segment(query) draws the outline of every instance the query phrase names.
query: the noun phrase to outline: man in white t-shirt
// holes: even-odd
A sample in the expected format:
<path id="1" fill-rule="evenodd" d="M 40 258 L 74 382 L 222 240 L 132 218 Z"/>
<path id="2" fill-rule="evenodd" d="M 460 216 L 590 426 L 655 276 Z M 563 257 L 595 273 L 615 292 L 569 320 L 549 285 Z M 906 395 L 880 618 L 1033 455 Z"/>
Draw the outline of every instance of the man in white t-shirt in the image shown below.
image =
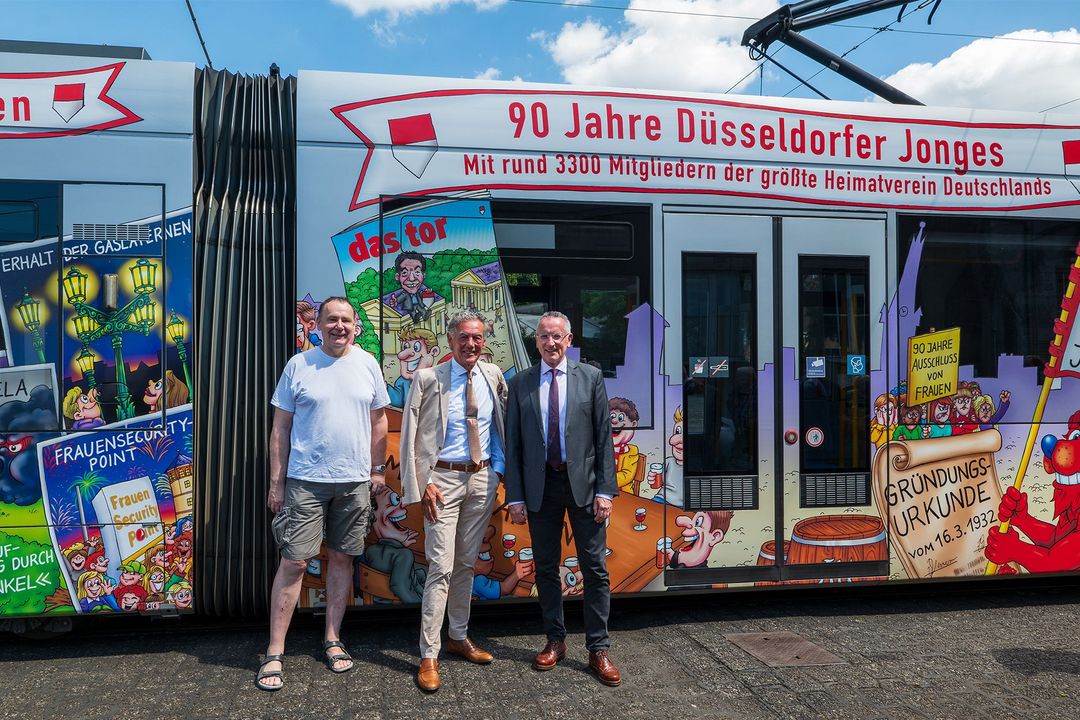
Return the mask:
<path id="1" fill-rule="evenodd" d="M 318 553 L 325 536 L 326 618 L 324 644 L 327 665 L 334 673 L 350 671 L 354 665 L 338 634 L 352 584 L 353 558 L 362 554 L 370 523 L 371 485 L 384 484 L 387 422 L 383 408 L 389 404 L 384 377 L 376 360 L 354 344 L 356 315 L 347 298 L 331 297 L 321 303 L 317 320 L 323 344 L 292 357 L 284 369 L 271 401 L 275 409 L 270 445 L 270 487 L 267 504 L 274 514 L 273 531 L 282 558 L 272 587 L 270 644 L 255 681 L 260 689 L 271 691 L 282 688 L 284 642 L 308 561 Z"/>

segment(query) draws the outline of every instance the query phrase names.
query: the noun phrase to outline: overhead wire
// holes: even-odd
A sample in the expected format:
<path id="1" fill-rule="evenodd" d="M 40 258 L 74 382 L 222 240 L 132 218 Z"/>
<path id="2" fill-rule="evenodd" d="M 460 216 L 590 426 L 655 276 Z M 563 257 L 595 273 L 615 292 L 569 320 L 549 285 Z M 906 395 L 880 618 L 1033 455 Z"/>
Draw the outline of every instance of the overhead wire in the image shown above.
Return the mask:
<path id="1" fill-rule="evenodd" d="M 917 12 L 934 3 L 935 0 L 923 0 L 920 4 L 905 14 L 901 13 L 895 20 L 884 26 L 874 29 L 874 32 L 844 52 L 840 57 L 843 58 L 856 50 L 867 42 L 883 32 L 889 30 L 890 26 L 898 23 Z M 827 68 L 823 66 L 807 79 L 813 79 L 826 70 Z M 782 95 L 782 97 L 787 97 L 793 92 L 797 90 L 800 86 L 795 86 Z"/>
<path id="2" fill-rule="evenodd" d="M 190 0 L 185 0 L 186 5 L 199 41 L 201 46 L 209 68 L 213 70 L 213 65 L 205 42 L 204 40 Z"/>
<path id="3" fill-rule="evenodd" d="M 938 37 L 951 37 L 958 38 L 1080 46 L 1080 41 L 1072 41 L 1043 38 L 994 36 L 972 33 L 963 33 L 905 29 L 891 27 L 902 19 L 932 4 L 932 0 L 924 0 L 920 5 L 886 26 L 876 26 L 851 23 L 834 23 L 833 27 L 873 30 L 872 34 L 841 55 L 845 57 L 877 35 L 887 32 Z M 739 20 L 758 21 L 758 17 L 719 13 L 653 8 L 565 2 L 561 0 L 507 0 L 513 3 L 630 12 Z M 754 73 L 760 71 L 763 77 L 765 63 L 770 60 L 801 83 L 783 94 L 787 97 L 804 84 L 813 89 L 815 93 L 824 96 L 793 72 L 766 56 L 766 60 L 759 63 L 724 92 L 728 94 Z M 1080 101 L 1078 97 L 1040 111 L 1047 112 Z M 827 68 L 821 68 L 807 79 L 813 79 Z"/>
<path id="4" fill-rule="evenodd" d="M 559 0 L 507 0 L 514 3 L 577 8 L 588 10 L 594 9 L 628 12 L 648 13 L 739 20 L 758 21 L 761 17 L 694 11 L 639 7 L 630 7 L 611 5 L 570 3 Z M 952 37 L 974 39 L 1071 45 L 1080 45 L 1080 41 L 1055 40 L 1051 39 L 994 36 L 970 33 L 959 33 L 922 30 L 887 28 L 887 32 L 943 37 Z M 836 23 L 831 26 L 836 27 L 880 31 L 878 26 L 850 23 Z"/>

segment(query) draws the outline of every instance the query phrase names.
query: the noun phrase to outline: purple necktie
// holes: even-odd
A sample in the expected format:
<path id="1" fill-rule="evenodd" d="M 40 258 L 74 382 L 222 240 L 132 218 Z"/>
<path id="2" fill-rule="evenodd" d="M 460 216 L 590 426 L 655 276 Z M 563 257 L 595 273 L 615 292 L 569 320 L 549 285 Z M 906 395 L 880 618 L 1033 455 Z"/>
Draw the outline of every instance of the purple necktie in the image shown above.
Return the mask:
<path id="1" fill-rule="evenodd" d="M 559 423 L 559 391 L 556 376 L 556 369 L 550 369 L 551 381 L 549 387 L 547 426 L 547 463 L 553 467 L 558 467 L 562 465 L 560 432 Z"/>

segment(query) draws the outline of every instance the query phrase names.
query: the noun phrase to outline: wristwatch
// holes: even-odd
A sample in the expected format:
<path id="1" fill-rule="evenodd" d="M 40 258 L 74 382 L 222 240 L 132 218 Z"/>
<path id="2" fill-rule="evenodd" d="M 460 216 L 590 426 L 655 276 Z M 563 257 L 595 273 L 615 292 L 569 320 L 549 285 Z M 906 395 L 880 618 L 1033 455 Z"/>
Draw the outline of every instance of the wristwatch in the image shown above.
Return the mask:
<path id="1" fill-rule="evenodd" d="M 385 475 L 387 465 L 384 462 L 383 464 L 375 465 L 371 469 L 371 474 Z"/>

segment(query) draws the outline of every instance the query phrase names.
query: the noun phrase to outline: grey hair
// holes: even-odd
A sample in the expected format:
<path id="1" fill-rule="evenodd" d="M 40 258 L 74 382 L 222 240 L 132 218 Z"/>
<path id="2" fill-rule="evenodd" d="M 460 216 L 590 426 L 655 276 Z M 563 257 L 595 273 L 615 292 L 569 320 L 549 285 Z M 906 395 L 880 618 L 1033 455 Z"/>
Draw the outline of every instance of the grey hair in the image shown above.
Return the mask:
<path id="1" fill-rule="evenodd" d="M 449 318 L 446 331 L 448 336 L 455 335 L 460 325 L 463 323 L 471 321 L 479 321 L 486 329 L 488 322 L 484 316 L 478 312 L 467 310 L 460 310 L 454 312 Z"/>
<path id="2" fill-rule="evenodd" d="M 551 319 L 553 318 L 561 320 L 563 322 L 567 332 L 568 333 L 572 332 L 572 328 L 570 320 L 565 314 L 559 311 L 552 310 L 544 313 L 538 320 L 538 324 L 545 319 Z"/>

